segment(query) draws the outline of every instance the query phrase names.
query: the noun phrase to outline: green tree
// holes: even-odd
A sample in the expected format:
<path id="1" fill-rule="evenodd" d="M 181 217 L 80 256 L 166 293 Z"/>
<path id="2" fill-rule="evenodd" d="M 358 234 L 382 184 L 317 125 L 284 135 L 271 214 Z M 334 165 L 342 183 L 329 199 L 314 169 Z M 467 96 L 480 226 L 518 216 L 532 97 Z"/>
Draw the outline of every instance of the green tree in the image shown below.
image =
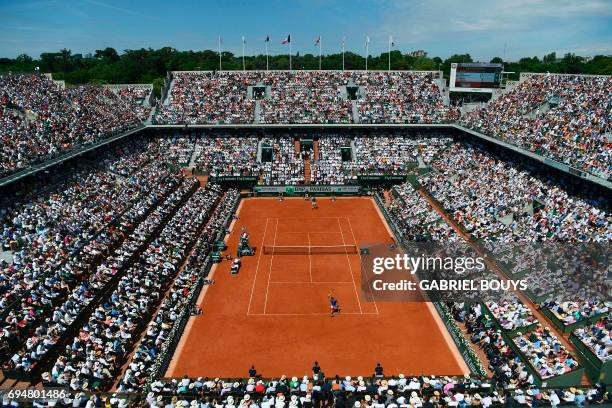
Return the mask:
<path id="1" fill-rule="evenodd" d="M 551 52 L 553 53 L 548 54 L 543 57 L 543 64 L 552 64 L 556 62 L 556 54 L 555 52 Z"/>
<path id="2" fill-rule="evenodd" d="M 94 58 L 82 58 L 80 54 L 72 54 L 70 50 L 63 49 L 57 52 L 44 52 L 37 60 L 23 54 L 13 59 L 0 57 L 0 72 L 15 72 L 32 71 L 39 65 L 41 72 L 53 72 L 55 79 L 65 79 L 69 84 L 96 83 L 157 83 L 166 76 L 168 71 L 179 70 L 218 70 L 219 58 L 215 50 L 181 51 L 171 47 L 125 50 L 120 54 L 114 48 L 108 47 L 94 51 Z M 515 72 L 510 79 L 517 79 L 521 72 L 548 72 L 606 74 L 612 74 L 612 56 L 601 55 L 588 59 L 569 53 L 559 60 L 553 52 L 545 55 L 541 61 L 537 56 L 522 58 L 516 62 L 504 62 L 506 71 Z M 445 76 L 449 76 L 451 63 L 474 62 L 470 54 L 455 54 L 445 60 L 427 55 L 420 57 L 404 54 L 394 49 L 391 53 L 391 67 L 395 70 L 433 70 L 442 69 Z M 297 53 L 292 57 L 293 69 L 318 69 L 319 63 L 318 52 L 302 55 Z M 365 68 L 365 57 L 349 51 L 345 53 L 345 70 L 361 70 Z M 322 69 L 331 70 L 338 70 L 342 68 L 342 53 L 322 55 Z M 242 70 L 242 58 L 224 50 L 223 55 L 223 70 Z M 388 52 L 378 55 L 371 55 L 368 60 L 368 68 L 384 70 L 388 68 Z M 266 69 L 266 55 L 254 55 L 244 58 L 247 70 Z M 269 56 L 269 69 L 289 69 L 288 54 Z M 490 61 L 496 63 L 503 62 L 497 56 Z"/>
<path id="3" fill-rule="evenodd" d="M 96 50 L 94 56 L 94 58 L 106 60 L 109 62 L 113 63 L 119 61 L 120 58 L 117 52 L 114 48 L 108 47 L 102 50 Z"/>
<path id="4" fill-rule="evenodd" d="M 32 62 L 34 60 L 30 56 L 24 53 L 19 55 L 18 55 L 15 60 L 17 63 L 22 64 L 27 64 Z"/>

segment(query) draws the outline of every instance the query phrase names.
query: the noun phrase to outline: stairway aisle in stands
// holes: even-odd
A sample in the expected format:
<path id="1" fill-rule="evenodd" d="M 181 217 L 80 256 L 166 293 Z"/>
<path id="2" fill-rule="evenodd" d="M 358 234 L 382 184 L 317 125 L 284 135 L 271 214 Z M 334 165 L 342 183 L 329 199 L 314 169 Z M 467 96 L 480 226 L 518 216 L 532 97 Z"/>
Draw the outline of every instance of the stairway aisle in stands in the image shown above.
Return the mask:
<path id="1" fill-rule="evenodd" d="M 261 102 L 262 101 L 258 100 L 255 102 L 254 117 L 254 123 L 257 124 L 261 123 Z"/>
<path id="2" fill-rule="evenodd" d="M 296 139 L 295 138 L 294 143 L 295 154 L 298 155 L 301 153 L 301 145 L 299 139 Z"/>
<path id="3" fill-rule="evenodd" d="M 304 184 L 306 185 L 310 185 L 311 183 L 311 162 L 310 155 L 307 155 L 304 159 Z"/>
<path id="4" fill-rule="evenodd" d="M 209 177 L 208 175 L 203 175 L 201 176 L 196 176 L 196 177 L 200 183 L 200 187 L 205 189 L 208 183 Z"/>
<path id="5" fill-rule="evenodd" d="M 319 140 L 317 139 L 318 140 L 314 140 L 313 144 L 314 156 L 314 160 L 317 161 L 319 160 Z"/>
<path id="6" fill-rule="evenodd" d="M 360 123 L 359 112 L 357 102 L 356 100 L 352 100 L 351 103 L 351 105 L 353 120 L 354 123 Z"/>

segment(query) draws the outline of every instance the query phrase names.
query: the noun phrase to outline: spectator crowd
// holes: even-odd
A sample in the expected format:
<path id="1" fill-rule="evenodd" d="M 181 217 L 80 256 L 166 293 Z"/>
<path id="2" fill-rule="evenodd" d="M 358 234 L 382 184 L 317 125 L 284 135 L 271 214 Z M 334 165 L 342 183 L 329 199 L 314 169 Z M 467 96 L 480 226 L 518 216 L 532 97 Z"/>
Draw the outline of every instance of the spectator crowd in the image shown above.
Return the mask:
<path id="1" fill-rule="evenodd" d="M 458 407 L 481 406 L 485 408 L 507 406 L 539 406 L 547 404 L 554 407 L 564 404 L 579 406 L 586 404 L 599 404 L 609 400 L 604 386 L 598 385 L 593 387 L 560 389 L 550 388 L 546 389 L 534 386 L 504 389 L 493 381 L 467 375 L 459 377 L 437 376 L 407 376 L 403 374 L 386 378 L 368 377 L 334 376 L 324 377 L 317 373 L 300 377 L 282 377 L 265 380 L 255 377 L 235 381 L 199 377 L 194 379 L 187 378 L 156 381 L 146 399 L 147 407 L 219 407 L 304 408 L 343 407 L 351 408 L 420 407 Z"/>
<path id="2" fill-rule="evenodd" d="M 462 117 L 460 121 L 463 125 L 490 136 L 496 137 L 579 169 L 593 173 L 606 179 L 610 177 L 612 161 L 609 130 L 612 117 L 612 78 L 607 76 L 563 75 L 535 74 L 519 84 L 515 88 L 481 108 L 473 111 Z"/>
<path id="3" fill-rule="evenodd" d="M 345 137 L 337 135 L 319 138 L 316 160 L 314 151 L 300 152 L 293 136 L 236 137 L 231 135 L 177 135 L 135 138 L 105 148 L 95 165 L 84 164 L 55 182 L 20 196 L 0 199 L 0 240 L 3 256 L 0 262 L 0 358 L 5 369 L 28 373 L 41 371 L 44 385 L 66 387 L 74 392 L 105 390 L 116 385 L 119 392 L 141 392 L 158 368 L 159 356 L 171 352 L 171 333 L 184 314 L 193 308 L 192 299 L 204 283 L 200 272 L 207 263 L 213 241 L 223 229 L 238 200 L 238 190 L 211 185 L 201 189 L 196 179 L 184 177 L 176 168 L 191 164 L 213 176 L 257 175 L 267 185 L 303 184 L 307 160 L 312 162 L 310 177 L 315 184 L 346 184 L 361 174 L 406 174 L 418 167 L 424 171 L 413 183 L 401 183 L 382 193 L 390 213 L 406 241 L 455 241 L 461 239 L 430 202 L 437 201 L 459 226 L 492 249 L 499 243 L 519 242 L 609 243 L 612 233 L 604 199 L 579 198 L 557 180 L 526 169 L 518 163 L 502 160 L 477 146 L 457 143 L 446 137 Z M 300 406 L 309 406 L 315 401 L 353 404 L 353 408 L 410 404 L 459 406 L 467 404 L 489 406 L 511 399 L 521 404 L 536 400 L 603 401 L 605 392 L 598 388 L 570 391 L 539 390 L 529 366 L 544 380 L 580 369 L 581 365 L 549 328 L 543 326 L 527 305 L 515 297 L 471 305 L 448 303 L 454 318 L 464 326 L 469 340 L 483 352 L 498 388 L 481 379 L 437 377 L 374 379 L 307 376 L 301 379 L 258 380 L 234 383 L 207 379 L 154 380 L 147 402 L 150 406 L 218 405 Z M 548 297 L 541 305 L 566 325 L 582 324 L 573 333 L 604 362 L 609 356 L 608 304 L 587 291 L 583 298 Z M 551 280 L 543 274 L 531 276 L 532 282 L 541 282 L 547 293 L 571 283 L 560 275 Z M 261 147 L 272 149 L 271 163 L 257 158 Z M 78 93 L 95 106 L 95 87 Z M 342 147 L 351 147 L 351 159 L 343 162 Z M 514 266 L 530 269 L 529 258 Z M 511 341 L 503 334 L 518 333 Z"/>
<path id="4" fill-rule="evenodd" d="M 147 327 L 144 337 L 134 353 L 118 388 L 117 392 L 137 392 L 143 390 L 147 380 L 151 376 L 157 360 L 164 353 L 171 353 L 170 346 L 172 341 L 171 332 L 175 325 L 180 324 L 182 314 L 189 314 L 194 307 L 190 300 L 196 297 L 203 279 L 202 272 L 205 268 L 214 240 L 223 232 L 228 219 L 231 219 L 239 195 L 237 189 L 231 189 L 226 192 L 219 205 L 214 211 L 201 236 L 190 253 L 187 262 L 179 273 L 157 313 Z"/>
<path id="5" fill-rule="evenodd" d="M 570 194 L 552 179 L 534 176 L 517 164 L 501 160 L 477 147 L 455 143 L 432 162 L 433 172 L 424 176 L 419 180 L 455 219 L 477 238 L 483 238 L 497 242 L 569 241 L 580 242 L 608 242 L 612 236 L 612 225 L 608 222 L 603 199 L 584 199 Z M 535 204 L 543 206 L 539 210 L 534 208 Z"/>
<path id="6" fill-rule="evenodd" d="M 247 86 L 255 84 L 257 73 L 215 72 L 174 72 L 172 78 L 172 84 L 167 100 L 158 107 L 155 118 L 156 122 L 165 124 L 174 123 L 196 124 L 201 123 L 215 124 L 252 123 L 253 119 L 255 101 L 247 98 Z"/>
<path id="7" fill-rule="evenodd" d="M 605 316 L 592 324 L 589 324 L 575 330 L 574 333 L 582 343 L 588 347 L 591 351 L 600 361 L 604 363 L 608 361 L 612 358 L 612 341 L 610 337 L 610 329 L 609 316 Z"/>
<path id="8" fill-rule="evenodd" d="M 189 72 L 173 72 L 167 101 L 161 105 L 155 116 L 155 122 L 163 124 L 241 124 L 255 123 L 278 124 L 302 123 L 327 124 L 374 123 L 434 123 L 455 121 L 458 117 L 458 109 L 444 105 L 438 73 L 418 72 L 295 71 L 231 71 L 217 72 L 193 71 Z M 259 101 L 259 110 L 255 107 Z"/>
<path id="9" fill-rule="evenodd" d="M 141 255 L 119 275 L 117 285 L 108 298 L 103 300 L 95 309 L 57 359 L 44 380 L 49 383 L 68 387 L 72 390 L 92 390 L 109 388 L 130 353 L 142 329 L 146 326 L 159 303 L 163 300 L 166 289 L 170 287 L 187 255 L 189 249 L 200 232 L 219 196 L 218 190 L 214 187 L 194 191 L 196 182 L 192 181 L 186 192 L 187 197 L 180 198 L 185 204 L 176 206 L 166 215 L 171 217 L 152 240 L 148 240 Z"/>
<path id="10" fill-rule="evenodd" d="M 109 136 L 135 127 L 148 117 L 150 108 L 144 106 L 137 93 L 132 92 L 116 93 L 108 89 L 95 86 L 82 86 L 65 89 L 43 74 L 23 74 L 19 75 L 3 74 L 0 78 L 0 138 L 1 142 L 0 169 L 1 177 L 54 157 L 73 148 L 93 143 Z"/>

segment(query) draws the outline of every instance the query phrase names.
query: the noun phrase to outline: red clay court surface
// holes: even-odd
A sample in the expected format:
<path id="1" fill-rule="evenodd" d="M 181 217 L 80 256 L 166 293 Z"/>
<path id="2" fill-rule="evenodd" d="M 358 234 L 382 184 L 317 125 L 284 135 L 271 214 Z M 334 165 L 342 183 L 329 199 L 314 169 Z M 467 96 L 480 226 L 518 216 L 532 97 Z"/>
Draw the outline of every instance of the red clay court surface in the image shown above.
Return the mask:
<path id="1" fill-rule="evenodd" d="M 230 262 L 224 261 L 213 270 L 214 285 L 206 287 L 199 301 L 204 314 L 190 320 L 166 375 L 171 377 L 191 376 L 228 377 L 246 377 L 251 364 L 265 377 L 309 374 L 314 361 L 318 360 L 326 375 L 371 375 L 377 362 L 381 362 L 387 375 L 403 373 L 409 375 L 456 375 L 468 373 L 468 369 L 431 304 L 423 303 L 389 303 L 373 302 L 360 288 L 360 254 L 271 255 L 261 250 L 264 245 L 346 245 L 391 242 L 390 233 L 373 200 L 369 198 L 339 198 L 335 203 L 328 199 L 318 199 L 319 209 L 313 210 L 310 203 L 300 198 L 286 199 L 283 203 L 273 198 L 243 199 L 227 243 L 229 252 L 235 255 L 242 226 L 246 226 L 250 235 L 250 243 L 258 249 L 255 256 L 242 258 L 242 267 L 238 275 L 229 274 Z M 342 311 L 337 317 L 330 318 L 328 295 L 331 290 L 339 301 Z"/>

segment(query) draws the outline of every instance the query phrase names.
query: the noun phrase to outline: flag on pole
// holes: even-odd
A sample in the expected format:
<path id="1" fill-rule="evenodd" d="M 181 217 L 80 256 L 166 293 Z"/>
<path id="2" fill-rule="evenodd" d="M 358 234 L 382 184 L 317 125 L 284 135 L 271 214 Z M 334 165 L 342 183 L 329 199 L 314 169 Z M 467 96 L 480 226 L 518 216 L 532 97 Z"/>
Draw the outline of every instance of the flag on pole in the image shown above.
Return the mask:
<path id="1" fill-rule="evenodd" d="M 365 69 L 367 72 L 368 68 L 369 49 L 370 38 L 369 36 L 366 36 L 366 40 L 365 47 L 366 51 L 365 62 Z"/>
<path id="2" fill-rule="evenodd" d="M 291 42 L 291 36 L 289 35 L 280 43 L 283 44 L 290 44 Z"/>
<path id="3" fill-rule="evenodd" d="M 219 63 L 219 71 L 222 71 L 222 56 L 221 49 L 222 39 L 220 35 L 218 38 L 218 45 Z"/>
<path id="4" fill-rule="evenodd" d="M 320 44 L 321 37 L 319 36 L 318 36 L 314 44 L 314 46 L 316 46 Z"/>
<path id="5" fill-rule="evenodd" d="M 388 69 L 390 72 L 391 68 L 391 49 L 395 44 L 392 36 L 389 36 L 388 53 Z"/>
<path id="6" fill-rule="evenodd" d="M 245 45 L 246 41 L 245 36 L 242 36 L 242 59 L 243 71 L 247 70 L 246 69 L 245 62 Z"/>
<path id="7" fill-rule="evenodd" d="M 269 68 L 269 64 L 268 47 L 268 43 L 270 42 L 270 38 L 269 35 L 266 35 L 265 42 L 266 60 L 266 72 Z"/>

